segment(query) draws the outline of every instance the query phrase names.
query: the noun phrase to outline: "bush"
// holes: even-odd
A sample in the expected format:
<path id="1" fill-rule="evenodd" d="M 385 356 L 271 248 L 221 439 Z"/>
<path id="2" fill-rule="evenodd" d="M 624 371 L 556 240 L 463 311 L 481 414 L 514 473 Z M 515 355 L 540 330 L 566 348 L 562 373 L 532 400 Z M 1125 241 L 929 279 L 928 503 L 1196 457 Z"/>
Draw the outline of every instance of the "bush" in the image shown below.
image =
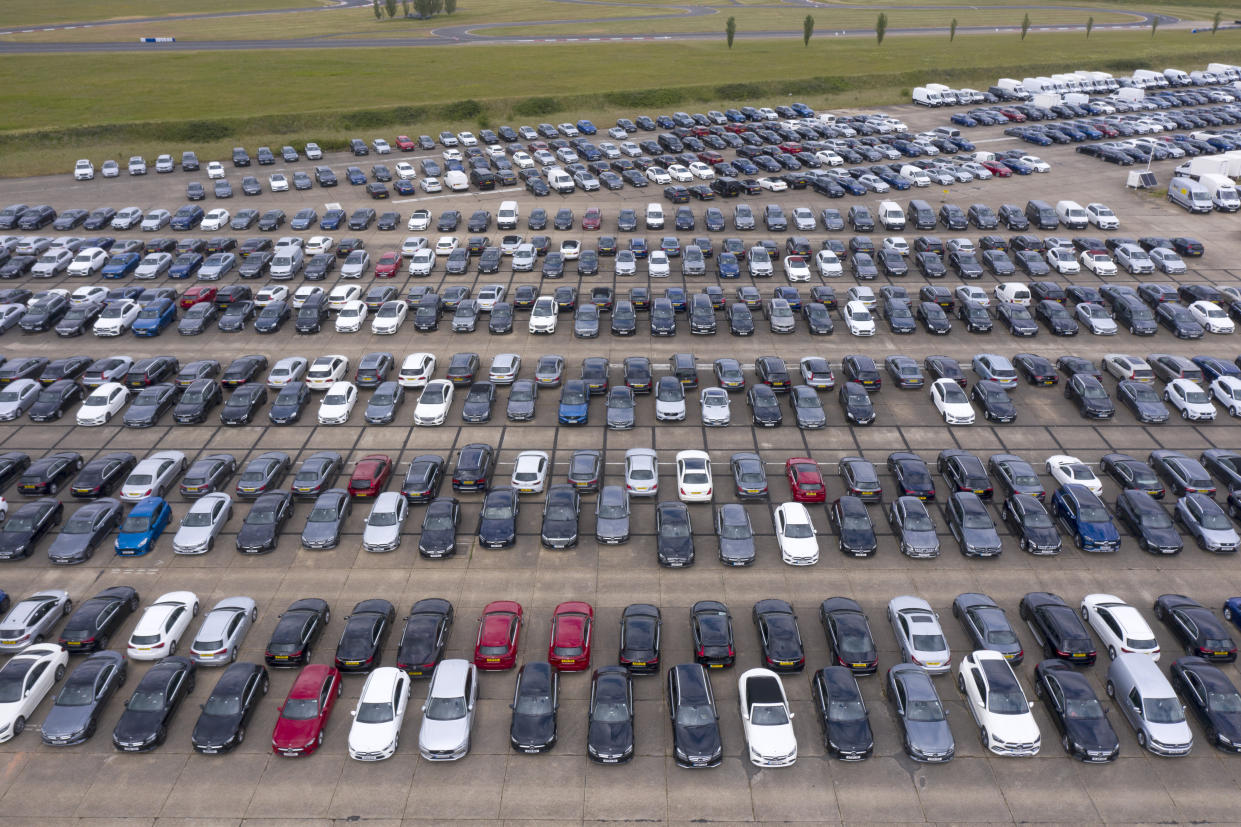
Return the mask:
<path id="1" fill-rule="evenodd" d="M 483 111 L 482 104 L 472 98 L 445 105 L 441 110 L 442 116 L 449 120 L 458 121 L 470 120 L 478 117 Z"/>
<path id="2" fill-rule="evenodd" d="M 545 116 L 561 111 L 563 107 L 558 99 L 553 97 L 532 97 L 515 102 L 512 109 L 514 115 L 523 116 Z"/>

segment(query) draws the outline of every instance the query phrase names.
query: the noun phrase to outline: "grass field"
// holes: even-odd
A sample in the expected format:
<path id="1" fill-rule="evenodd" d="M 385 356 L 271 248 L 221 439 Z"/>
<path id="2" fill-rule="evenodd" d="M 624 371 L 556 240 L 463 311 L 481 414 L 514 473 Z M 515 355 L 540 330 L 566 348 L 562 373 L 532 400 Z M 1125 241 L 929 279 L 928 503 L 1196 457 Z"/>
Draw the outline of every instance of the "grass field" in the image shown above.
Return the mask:
<path id="1" fill-rule="evenodd" d="M 58 23 L 87 22 L 129 18 L 171 16 L 208 12 L 247 11 L 309 7 L 332 4 L 327 0 L 214 0 L 209 4 L 187 0 L 5 0 L 0 5 L 0 27 L 43 25 Z"/>
<path id="2" fill-rule="evenodd" d="M 590 117 L 601 123 L 640 111 L 697 110 L 795 97 L 815 106 L 862 106 L 908 101 L 908 88 L 933 77 L 958 85 L 984 86 L 999 76 L 1020 76 L 1064 69 L 1064 57 L 1086 46 L 1081 33 L 1033 33 L 1023 42 L 1015 34 L 960 37 L 902 37 L 885 40 L 816 38 L 807 49 L 779 40 L 740 40 L 728 51 L 723 41 L 462 46 L 391 50 L 379 61 L 372 50 L 11 55 L 5 59 L 11 77 L 23 77 L 0 101 L 0 176 L 68 171 L 76 157 L 115 158 L 194 148 L 205 158 L 226 157 L 229 146 L 317 142 L 337 147 L 350 137 L 384 135 Z M 1096 32 L 1089 42 L 1089 67 L 1119 71 L 1150 65 L 1199 66 L 1213 59 L 1236 60 L 1235 40 L 1167 29 L 1153 39 L 1147 31 Z"/>

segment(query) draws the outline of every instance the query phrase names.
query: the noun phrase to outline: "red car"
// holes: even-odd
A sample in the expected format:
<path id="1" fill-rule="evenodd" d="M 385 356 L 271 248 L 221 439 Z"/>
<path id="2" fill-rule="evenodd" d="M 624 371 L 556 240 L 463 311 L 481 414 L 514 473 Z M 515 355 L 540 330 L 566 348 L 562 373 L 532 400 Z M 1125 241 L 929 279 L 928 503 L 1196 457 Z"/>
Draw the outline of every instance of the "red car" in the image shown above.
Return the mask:
<path id="1" fill-rule="evenodd" d="M 577 601 L 566 601 L 557 606 L 552 616 L 551 631 L 548 653 L 548 662 L 555 668 L 565 671 L 582 671 L 588 669 L 590 665 L 593 624 L 593 608 L 589 603 Z"/>
<path id="2" fill-rule="evenodd" d="M 516 654 L 519 642 L 523 613 L 522 605 L 513 601 L 494 601 L 486 606 L 479 621 L 478 633 L 474 655 L 474 663 L 477 668 L 485 670 L 505 670 L 515 666 Z"/>
<path id="3" fill-rule="evenodd" d="M 207 285 L 195 285 L 186 290 L 181 297 L 179 302 L 181 309 L 188 309 L 198 302 L 204 301 L 213 302 L 218 294 L 218 287 Z"/>
<path id="4" fill-rule="evenodd" d="M 980 164 L 998 178 L 1006 178 L 1011 177 L 1012 173 L 1008 167 L 995 161 L 984 161 Z"/>
<path id="5" fill-rule="evenodd" d="M 414 151 L 415 145 L 413 141 L 406 135 L 398 135 L 395 140 L 395 144 L 398 149 L 403 152 L 407 152 Z"/>
<path id="6" fill-rule="evenodd" d="M 798 142 L 791 141 L 787 141 L 779 144 L 779 149 L 788 154 L 800 154 L 803 150 L 803 146 Z"/>
<path id="7" fill-rule="evenodd" d="M 376 278 L 391 278 L 396 276 L 399 270 L 401 263 L 401 258 L 399 252 L 393 251 L 389 251 L 382 254 L 378 260 L 375 267 L 374 273 Z"/>
<path id="8" fill-rule="evenodd" d="M 791 490 L 794 501 L 804 503 L 826 502 L 826 489 L 817 463 L 813 459 L 802 457 L 795 457 L 786 460 L 786 474 Z"/>
<path id="9" fill-rule="evenodd" d="M 596 207 L 589 207 L 584 214 L 582 221 L 582 230 L 598 230 L 601 226 L 602 217 L 601 210 Z"/>
<path id="10" fill-rule="evenodd" d="M 295 757 L 312 754 L 322 744 L 324 731 L 335 702 L 341 693 L 341 673 L 334 667 L 322 664 L 312 664 L 303 668 L 294 682 L 284 703 L 279 708 L 280 714 L 272 734 L 272 747 L 276 754 L 288 757 Z"/>
<path id="11" fill-rule="evenodd" d="M 388 456 L 380 454 L 364 456 L 357 464 L 349 482 L 348 489 L 351 496 L 356 498 L 375 497 L 384 490 L 392 471 L 392 460 Z"/>

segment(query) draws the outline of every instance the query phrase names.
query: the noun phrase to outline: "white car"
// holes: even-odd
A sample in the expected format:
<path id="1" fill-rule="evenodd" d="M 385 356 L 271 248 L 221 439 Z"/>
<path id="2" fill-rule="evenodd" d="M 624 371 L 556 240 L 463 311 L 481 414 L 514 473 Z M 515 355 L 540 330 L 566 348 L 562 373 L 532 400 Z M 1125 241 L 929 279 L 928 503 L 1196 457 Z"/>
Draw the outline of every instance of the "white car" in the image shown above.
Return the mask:
<path id="1" fill-rule="evenodd" d="M 281 173 L 274 173 L 269 176 L 269 187 L 272 192 L 285 192 L 289 190 L 289 185 L 287 177 Z"/>
<path id="2" fill-rule="evenodd" d="M 434 249 L 428 247 L 417 251 L 412 254 L 409 259 L 408 271 L 409 275 L 423 277 L 428 276 L 433 272 L 436 261 L 436 254 Z"/>
<path id="3" fill-rule="evenodd" d="M 562 241 L 560 249 L 561 255 L 565 261 L 576 260 L 580 257 L 582 246 L 580 241 L 575 239 L 567 239 Z"/>
<path id="4" fill-rule="evenodd" d="M 64 647 L 50 643 L 38 643 L 26 647 L 12 657 L 0 670 L 0 684 L 6 691 L 0 695 L 0 744 L 23 733 L 29 719 L 56 683 L 62 679 L 67 669 L 68 653 Z"/>
<path id="5" fill-rule="evenodd" d="M 217 231 L 228 227 L 231 216 L 228 210 L 220 208 L 216 208 L 209 211 L 205 214 L 200 225 L 200 229 L 204 231 Z"/>
<path id="6" fill-rule="evenodd" d="M 129 160 L 127 168 L 128 172 L 131 176 L 142 175 L 147 174 L 147 165 L 143 157 L 139 156 L 132 156 Z"/>
<path id="7" fill-rule="evenodd" d="M 1115 321 L 1102 306 L 1091 302 L 1080 302 L 1074 309 L 1074 317 L 1094 335 L 1115 335 L 1118 331 L 1118 326 Z"/>
<path id="8" fill-rule="evenodd" d="M 257 307 L 265 307 L 275 301 L 287 301 L 289 297 L 289 289 L 282 285 L 266 285 L 255 294 L 254 301 Z"/>
<path id="9" fill-rule="evenodd" d="M 694 181 L 694 175 L 686 166 L 679 164 L 674 164 L 667 167 L 667 172 L 674 181 L 681 183 L 688 183 Z"/>
<path id="10" fill-rule="evenodd" d="M 435 426 L 443 424 L 452 403 L 454 392 L 454 387 L 450 381 L 441 379 L 432 379 L 426 383 L 415 407 L 414 414 L 414 424 L 425 426 Z"/>
<path id="11" fill-rule="evenodd" d="M 683 502 L 710 502 L 713 494 L 713 487 L 710 456 L 705 452 L 698 450 L 683 450 L 676 454 L 676 468 L 679 499 Z"/>
<path id="12" fill-rule="evenodd" d="M 790 282 L 809 282 L 811 278 L 811 273 L 809 265 L 805 258 L 801 256 L 788 256 L 783 259 L 783 269 L 787 279 Z"/>
<path id="13" fill-rule="evenodd" d="M 1241 378 L 1234 376 L 1220 376 L 1210 383 L 1209 389 L 1211 396 L 1223 406 L 1232 417 L 1241 417 Z"/>
<path id="14" fill-rule="evenodd" d="M 347 302 L 341 307 L 335 321 L 335 331 L 339 333 L 355 333 L 360 330 L 368 315 L 368 311 L 364 302 L 355 299 Z"/>
<path id="15" fill-rule="evenodd" d="M 325 294 L 324 288 L 314 285 L 304 285 L 297 288 L 292 297 L 291 302 L 291 306 L 295 309 L 299 309 L 314 296 Z"/>
<path id="16" fill-rule="evenodd" d="M 351 251 L 340 268 L 340 279 L 360 279 L 370 267 L 370 254 L 366 249 Z"/>
<path id="17" fill-rule="evenodd" d="M 273 365 L 268 374 L 266 383 L 269 388 L 282 388 L 294 381 L 301 381 L 304 377 L 309 365 L 308 360 L 304 357 L 296 356 L 282 358 Z"/>
<path id="18" fill-rule="evenodd" d="M 1057 247 L 1048 250 L 1046 256 L 1049 266 L 1060 274 L 1080 274 L 1080 265 L 1071 248 Z"/>
<path id="19" fill-rule="evenodd" d="M 1003 654 L 992 650 L 977 650 L 965 656 L 958 667 L 957 685 L 978 728 L 983 745 L 997 755 L 1020 756 L 1035 756 L 1041 747 L 1041 733 L 1032 713 L 1032 705 L 1027 698 L 1015 673 Z"/>
<path id="20" fill-rule="evenodd" d="M 1032 297 L 1028 287 L 1024 282 L 1002 282 L 994 288 L 994 296 L 996 301 L 1001 303 L 1010 302 L 1029 307 L 1032 301 Z"/>
<path id="21" fill-rule="evenodd" d="M 411 231 L 424 231 L 428 230 L 432 221 L 432 214 L 430 210 L 424 208 L 413 210 L 407 223 L 407 230 Z"/>
<path id="22" fill-rule="evenodd" d="M 320 425 L 343 424 L 348 420 L 357 401 L 357 388 L 353 383 L 346 381 L 337 381 L 327 392 L 321 400 L 317 418 Z"/>
<path id="23" fill-rule="evenodd" d="M 762 177 L 758 179 L 758 183 L 761 189 L 776 192 L 786 191 L 788 187 L 787 183 L 781 179 L 770 177 Z"/>
<path id="24" fill-rule="evenodd" d="M 459 238 L 455 236 L 441 236 L 437 241 L 434 247 L 435 255 L 442 256 L 448 256 L 459 247 Z"/>
<path id="25" fill-rule="evenodd" d="M 972 425 L 975 421 L 975 412 L 965 392 L 955 379 L 948 378 L 936 379 L 931 385 L 929 392 L 934 405 L 946 423 L 950 425 Z"/>
<path id="26" fill-rule="evenodd" d="M 1080 263 L 1086 269 L 1100 276 L 1112 276 L 1118 274 L 1117 266 L 1110 256 L 1100 250 L 1087 250 L 1080 255 Z"/>
<path id="27" fill-rule="evenodd" d="M 848 301 L 845 306 L 842 314 L 850 333 L 856 336 L 873 336 L 876 332 L 876 324 L 867 306 L 862 301 Z"/>
<path id="28" fill-rule="evenodd" d="M 328 296 L 328 304 L 329 310 L 335 311 L 339 311 L 349 302 L 361 299 L 362 289 L 359 285 L 351 285 L 339 284 L 331 290 Z"/>
<path id="29" fill-rule="evenodd" d="M 786 502 L 777 507 L 773 517 L 775 531 L 783 562 L 790 565 L 811 565 L 817 563 L 819 558 L 819 550 L 816 531 L 809 512 L 803 504 L 798 502 Z"/>
<path id="30" fill-rule="evenodd" d="M 458 139 L 462 146 L 468 147 L 477 146 L 478 142 L 475 136 L 470 132 L 464 131 L 457 134 Z"/>
<path id="31" fill-rule="evenodd" d="M 646 178 L 652 183 L 659 185 L 666 185 L 672 183 L 672 178 L 666 169 L 658 166 L 652 166 L 647 169 L 645 173 Z"/>
<path id="32" fill-rule="evenodd" d="M 31 276 L 37 278 L 51 278 L 67 270 L 74 260 L 73 252 L 64 248 L 51 247 L 40 256 L 30 272 Z"/>
<path id="33" fill-rule="evenodd" d="M 178 591 L 164 594 L 144 610 L 129 640 L 126 654 L 133 660 L 157 660 L 175 654 L 180 639 L 187 629 L 192 619 L 199 611 L 198 599 L 193 592 Z"/>
<path id="34" fill-rule="evenodd" d="M 1098 497 L 1103 497 L 1103 485 L 1093 470 L 1079 459 L 1069 455 L 1054 455 L 1045 460 L 1045 470 L 1061 485 L 1074 484 L 1083 485 Z"/>
<path id="35" fill-rule="evenodd" d="M 1024 155 L 1019 159 L 1034 168 L 1035 173 L 1046 173 L 1050 172 L 1051 168 L 1050 164 L 1036 156 L 1030 155 Z"/>
<path id="36" fill-rule="evenodd" d="M 129 389 L 117 382 L 108 382 L 98 387 L 87 396 L 77 412 L 75 419 L 77 426 L 97 426 L 105 424 L 125 407 L 129 399 Z"/>
<path id="37" fill-rule="evenodd" d="M 1189 309 L 1194 318 L 1202 325 L 1207 332 L 1217 334 L 1232 334 L 1235 329 L 1234 323 L 1225 311 L 1214 302 L 1203 300 L 1199 300 L 1189 304 Z"/>
<path id="38" fill-rule="evenodd" d="M 519 494 L 533 494 L 542 493 L 545 489 L 551 468 L 550 458 L 546 452 L 536 450 L 522 451 L 515 459 L 510 484 Z"/>
<path id="39" fill-rule="evenodd" d="M 556 330 L 558 311 L 555 299 L 550 296 L 539 296 L 532 307 L 528 325 L 529 334 L 554 334 Z"/>
<path id="40" fill-rule="evenodd" d="M 217 161 L 211 161 L 206 165 L 207 177 L 210 179 L 222 179 L 226 177 L 225 169 L 222 163 Z"/>
<path id="41" fill-rule="evenodd" d="M 510 385 L 515 382 L 519 374 L 522 362 L 521 355 L 514 353 L 501 353 L 494 356 L 488 371 L 488 381 L 501 385 Z"/>
<path id="42" fill-rule="evenodd" d="M 838 277 L 843 275 L 843 267 L 837 255 L 832 250 L 821 250 L 816 255 L 816 268 L 822 277 Z"/>
<path id="43" fill-rule="evenodd" d="M 406 302 L 400 299 L 386 301 L 376 312 L 371 324 L 371 332 L 377 335 L 393 335 L 398 333 L 408 314 L 408 306 Z"/>
<path id="44" fill-rule="evenodd" d="M 153 496 L 162 497 L 166 496 L 177 476 L 187 468 L 187 460 L 185 454 L 179 451 L 161 451 L 152 454 L 137 464 L 121 486 L 120 499 L 126 502 L 137 502 L 147 497 Z"/>
<path id="45" fill-rule="evenodd" d="M 381 138 L 372 139 L 372 146 L 374 151 L 378 154 L 391 154 L 391 148 L 387 141 Z"/>
<path id="46" fill-rule="evenodd" d="M 727 391 L 719 387 L 708 387 L 701 390 L 700 395 L 700 405 L 702 424 L 706 426 L 726 426 L 730 424 L 731 416 L 731 400 Z"/>
<path id="47" fill-rule="evenodd" d="M 257 619 L 257 606 L 255 600 L 246 596 L 233 596 L 221 599 L 205 615 L 192 642 L 188 653 L 191 659 L 200 666 L 226 665 L 235 661 L 246 635 Z"/>
<path id="48" fill-rule="evenodd" d="M 535 167 L 535 162 L 529 153 L 523 150 L 520 150 L 513 153 L 512 158 L 513 165 L 518 169 L 526 169 Z"/>
<path id="49" fill-rule="evenodd" d="M 1119 222 L 1118 218 L 1112 210 L 1103 203 L 1094 202 L 1087 205 L 1086 210 L 1088 222 L 1102 230 L 1114 230 L 1119 228 Z"/>
<path id="50" fill-rule="evenodd" d="M 312 256 L 331 252 L 334 246 L 334 238 L 331 236 L 321 235 L 312 236 L 305 242 L 304 249 L 305 255 Z"/>
<path id="51" fill-rule="evenodd" d="M 715 174 L 711 167 L 700 161 L 689 163 L 688 168 L 694 177 L 700 180 L 707 181 L 714 180 Z"/>
<path id="52" fill-rule="evenodd" d="M 419 747 L 421 755 L 425 760 L 443 761 L 463 758 L 469 751 L 471 730 L 475 714 L 478 686 L 477 667 L 472 663 L 462 659 L 446 659 L 437 664 L 431 678 L 426 701 L 422 707 L 423 719 L 419 734 Z"/>
<path id="53" fill-rule="evenodd" d="M 954 292 L 957 301 L 961 303 L 969 302 L 973 302 L 983 307 L 989 307 L 991 304 L 991 299 L 983 289 L 974 285 L 966 285 L 962 284 L 957 287 Z"/>
<path id="54" fill-rule="evenodd" d="M 361 761 L 375 761 L 387 759 L 395 753 L 409 698 L 411 680 L 405 671 L 396 667 L 378 667 L 371 672 L 363 686 L 357 705 L 351 712 L 353 719 L 348 738 L 349 757 Z"/>
<path id="55" fill-rule="evenodd" d="M 108 293 L 108 289 L 98 285 L 85 285 L 74 290 L 70 295 L 69 299 L 71 305 L 81 305 L 96 302 L 101 302 L 105 301 Z"/>
<path id="56" fill-rule="evenodd" d="M 379 494 L 366 519 L 362 542 L 363 548 L 369 552 L 385 552 L 397 549 L 400 545 L 402 527 L 408 515 L 408 503 L 400 492 L 386 491 Z"/>
<path id="57" fill-rule="evenodd" d="M 154 279 L 168 271 L 173 261 L 172 254 L 164 252 L 154 252 L 148 254 L 143 258 L 134 272 L 134 279 Z M 200 279 L 204 271 L 200 268 Z M 229 256 L 232 254 L 223 254 Z M 218 278 L 218 274 L 214 277 Z"/>
<path id="58" fill-rule="evenodd" d="M 1120 654 L 1133 652 L 1147 655 L 1157 662 L 1160 657 L 1160 648 L 1155 634 L 1137 609 L 1111 594 L 1087 594 L 1081 601 L 1080 614 L 1100 639 L 1112 661 Z"/>
<path id="59" fill-rule="evenodd" d="M 23 378 L 12 381 L 7 385 L 0 389 L 0 421 L 13 421 L 27 411 L 35 402 L 43 386 L 36 379 Z"/>
<path id="60" fill-rule="evenodd" d="M 436 367 L 436 359 L 433 354 L 425 352 L 415 352 L 405 357 L 398 372 L 397 381 L 404 387 L 422 387 L 433 377 Z"/>
<path id="61" fill-rule="evenodd" d="M 632 496 L 656 496 L 659 490 L 658 471 L 658 459 L 655 451 L 647 448 L 633 448 L 627 450 L 625 454 L 625 483 L 626 489 Z"/>
<path id="62" fill-rule="evenodd" d="M 95 169 L 91 161 L 87 159 L 80 159 L 75 163 L 74 174 L 74 180 L 92 180 L 95 176 Z"/>
<path id="63" fill-rule="evenodd" d="M 89 277 L 99 272 L 106 264 L 108 260 L 108 253 L 101 248 L 95 247 L 90 247 L 81 250 L 73 257 L 68 266 L 67 271 L 68 276 L 83 277 Z M 106 289 L 103 294 L 94 294 L 85 301 L 100 300 L 106 295 Z"/>
<path id="64" fill-rule="evenodd" d="M 657 421 L 682 421 L 686 418 L 687 412 L 684 387 L 681 382 L 670 376 L 664 376 L 657 381 L 654 389 L 655 403 L 655 415 Z"/>
<path id="65" fill-rule="evenodd" d="M 915 596 L 903 595 L 891 599 L 888 604 L 886 614 L 897 641 L 902 661 L 923 667 L 933 675 L 948 674 L 951 668 L 951 653 L 937 614 L 926 600 Z"/>
<path id="66" fill-rule="evenodd" d="M 402 242 L 399 252 L 403 257 L 407 258 L 412 256 L 420 250 L 425 249 L 429 246 L 429 240 L 424 236 L 407 236 Z"/>
<path id="67" fill-rule="evenodd" d="M 910 248 L 906 239 L 902 236 L 891 236 L 883 238 L 882 247 L 885 250 L 889 250 L 903 256 L 908 256 L 910 252 Z"/>
<path id="68" fill-rule="evenodd" d="M 1204 421 L 1215 420 L 1216 411 L 1207 393 L 1194 381 L 1182 378 L 1177 378 L 1165 384 L 1163 396 L 1165 400 L 1175 407 L 1185 420 Z"/>
<path id="69" fill-rule="evenodd" d="M 222 492 L 213 492 L 195 500 L 181 520 L 180 525 L 173 539 L 173 549 L 176 554 L 192 555 L 203 554 L 211 550 L 216 539 L 231 516 L 232 504 L 230 495 Z"/>
<path id="70" fill-rule="evenodd" d="M 779 677 L 775 672 L 761 667 L 745 671 L 738 679 L 739 699 L 739 710 L 751 763 L 760 767 L 785 767 L 793 765 L 797 758 L 797 739 L 792 723 L 793 716 L 786 693 Z"/>
<path id="71" fill-rule="evenodd" d="M 425 177 L 420 182 L 420 186 L 424 192 L 431 193 L 435 193 L 442 192 L 443 186 L 437 177 Z"/>
<path id="72" fill-rule="evenodd" d="M 449 147 L 444 149 L 441 154 L 443 160 L 447 162 L 456 161 L 463 161 L 463 155 L 459 149 Z"/>
<path id="73" fill-rule="evenodd" d="M 670 263 L 667 254 L 662 250 L 651 250 L 648 255 L 648 275 L 652 278 L 667 278 L 670 274 Z"/>
<path id="74" fill-rule="evenodd" d="M 342 355 L 326 355 L 315 358 L 306 374 L 306 382 L 308 387 L 313 390 L 321 390 L 329 388 L 336 382 L 343 379 L 349 368 L 349 361 L 347 357 Z"/>

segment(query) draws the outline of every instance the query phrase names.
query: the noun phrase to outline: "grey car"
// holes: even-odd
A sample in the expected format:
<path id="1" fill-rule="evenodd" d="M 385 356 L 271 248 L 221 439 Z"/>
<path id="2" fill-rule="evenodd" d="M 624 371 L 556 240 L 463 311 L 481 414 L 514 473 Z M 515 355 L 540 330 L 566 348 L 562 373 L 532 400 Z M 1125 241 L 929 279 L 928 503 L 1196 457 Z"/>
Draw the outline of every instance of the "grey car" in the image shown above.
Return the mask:
<path id="1" fill-rule="evenodd" d="M 52 636 L 52 631 L 59 621 L 72 611 L 72 602 L 67 592 L 55 589 L 39 591 L 16 604 L 0 624 L 0 651 L 14 652 Z"/>
<path id="2" fill-rule="evenodd" d="M 630 505 L 628 492 L 621 485 L 606 485 L 600 491 L 595 506 L 596 528 L 596 541 L 606 544 L 619 544 L 628 541 L 630 533 Z"/>
<path id="3" fill-rule="evenodd" d="M 78 509 L 67 521 L 48 549 L 49 559 L 53 564 L 66 565 L 81 563 L 91 558 L 98 545 L 120 524 L 122 517 L 122 507 L 120 502 L 113 498 L 101 498 Z"/>
<path id="4" fill-rule="evenodd" d="M 191 647 L 190 656 L 199 665 L 224 665 L 234 662 L 247 633 L 257 618 L 257 606 L 253 598 L 242 596 L 221 599 L 203 618 Z"/>
<path id="5" fill-rule="evenodd" d="M 827 418 L 816 390 L 808 385 L 796 385 L 791 390 L 789 399 L 798 427 L 804 429 L 820 429 L 826 426 Z"/>
<path id="6" fill-rule="evenodd" d="M 506 416 L 511 421 L 528 421 L 533 419 L 538 393 L 538 385 L 535 381 L 521 379 L 512 383 L 510 389 L 506 407 Z"/>
<path id="7" fill-rule="evenodd" d="M 631 388 L 624 386 L 614 386 L 609 391 L 605 402 L 606 422 L 608 429 L 615 430 L 631 430 L 635 424 L 635 405 L 634 394 Z"/>
<path id="8" fill-rule="evenodd" d="M 559 355 L 543 355 L 537 362 L 534 374 L 538 385 L 546 387 L 557 387 L 562 383 L 565 366 L 565 359 Z"/>
<path id="9" fill-rule="evenodd" d="M 889 508 L 888 519 L 894 533 L 900 544 L 901 552 L 910 558 L 930 558 L 939 556 L 940 547 L 934 524 L 924 502 L 913 496 L 903 496 L 897 498 Z"/>
<path id="10" fill-rule="evenodd" d="M 951 760 L 955 752 L 955 742 L 948 724 L 946 714 L 929 673 L 922 667 L 913 664 L 901 663 L 890 668 L 887 675 L 887 695 L 901 726 L 903 746 L 908 756 L 916 761 L 941 763 Z"/>
<path id="11" fill-rule="evenodd" d="M 345 519 L 351 514 L 352 503 L 347 490 L 332 488 L 319 495 L 315 502 L 301 535 L 301 546 L 306 549 L 330 549 L 335 547 L 339 542 Z"/>
<path id="12" fill-rule="evenodd" d="M 744 506 L 738 503 L 726 503 L 715 508 L 715 528 L 719 546 L 719 558 L 725 564 L 731 566 L 747 566 L 753 564 L 756 558 L 754 534 L 748 513 Z"/>
<path id="13" fill-rule="evenodd" d="M 1208 496 L 1200 493 L 1189 493 L 1178 500 L 1174 510 L 1174 519 L 1181 524 L 1203 550 L 1214 552 L 1236 552 L 1241 539 L 1221 506 Z"/>
<path id="14" fill-rule="evenodd" d="M 956 491 L 950 495 L 944 509 L 945 520 L 951 532 L 958 542 L 961 553 L 968 557 L 987 557 L 998 556 L 1002 550 L 1002 543 L 994 522 L 982 499 L 972 491 Z"/>
<path id="15" fill-rule="evenodd" d="M 575 309 L 573 329 L 574 336 L 578 338 L 595 338 L 599 337 L 600 321 L 600 315 L 598 307 L 589 303 L 582 303 Z"/>
<path id="16" fill-rule="evenodd" d="M 41 736 L 44 743 L 50 746 L 67 746 L 81 743 L 89 739 L 95 732 L 99 718 L 108 700 L 125 681 L 127 674 L 126 663 L 122 654 L 111 649 L 90 654 L 68 677 L 41 727 Z"/>
<path id="17" fill-rule="evenodd" d="M 393 422 L 397 412 L 404 401 L 404 388 L 398 381 L 390 380 L 384 382 L 377 386 L 371 396 L 365 409 L 364 417 L 366 424 L 385 424 Z"/>

